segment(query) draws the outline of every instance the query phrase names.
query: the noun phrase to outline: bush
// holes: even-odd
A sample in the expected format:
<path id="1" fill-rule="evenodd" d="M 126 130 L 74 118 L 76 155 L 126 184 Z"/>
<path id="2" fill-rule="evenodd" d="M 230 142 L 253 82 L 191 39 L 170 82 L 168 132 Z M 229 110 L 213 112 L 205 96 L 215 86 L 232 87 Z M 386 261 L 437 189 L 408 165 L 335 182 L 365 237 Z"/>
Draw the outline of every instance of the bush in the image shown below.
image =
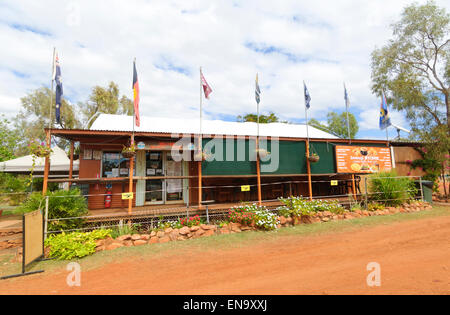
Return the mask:
<path id="1" fill-rule="evenodd" d="M 51 258 L 55 258 L 59 260 L 69 260 L 75 258 L 81 258 L 95 253 L 96 245 L 96 240 L 103 239 L 111 236 L 111 230 L 95 230 L 91 232 L 73 232 L 67 234 L 63 233 L 51 236 L 45 240 L 45 246 L 49 247 L 50 251 L 49 255 Z"/>
<path id="2" fill-rule="evenodd" d="M 278 199 L 286 205 L 278 208 L 280 215 L 297 217 L 302 216 L 309 216 L 321 211 L 328 211 L 332 213 L 338 214 L 342 214 L 344 212 L 344 208 L 339 204 L 338 200 L 322 200 L 318 199 L 310 201 L 304 198 L 300 197 L 291 197 L 287 198 L 282 198 Z"/>
<path id="3" fill-rule="evenodd" d="M 82 227 L 85 221 L 86 220 L 78 218 L 79 217 L 84 216 L 88 214 L 87 204 L 85 199 L 81 194 L 80 190 L 76 189 L 71 190 L 60 190 L 52 192 L 47 192 L 47 196 L 49 196 L 49 200 L 48 219 L 77 218 L 77 219 L 54 221 L 49 222 L 48 231 L 56 231 L 74 229 Z M 37 192 L 30 195 L 28 199 L 16 210 L 21 213 L 26 213 L 40 209 L 45 210 L 45 197 L 40 193 Z"/>
<path id="4" fill-rule="evenodd" d="M 246 225 L 251 225 L 253 224 L 257 227 L 266 230 L 273 230 L 277 228 L 278 223 L 277 215 L 272 213 L 268 211 L 266 207 L 262 206 L 258 206 L 255 204 L 249 205 L 237 206 L 230 209 L 228 216 L 230 222 L 239 223 Z"/>
<path id="5" fill-rule="evenodd" d="M 383 172 L 373 174 L 368 178 L 370 179 L 369 186 L 369 199 L 373 201 L 384 203 L 387 206 L 397 206 L 415 197 L 417 193 L 417 189 L 413 180 L 405 177 L 398 177 L 395 171 Z"/>

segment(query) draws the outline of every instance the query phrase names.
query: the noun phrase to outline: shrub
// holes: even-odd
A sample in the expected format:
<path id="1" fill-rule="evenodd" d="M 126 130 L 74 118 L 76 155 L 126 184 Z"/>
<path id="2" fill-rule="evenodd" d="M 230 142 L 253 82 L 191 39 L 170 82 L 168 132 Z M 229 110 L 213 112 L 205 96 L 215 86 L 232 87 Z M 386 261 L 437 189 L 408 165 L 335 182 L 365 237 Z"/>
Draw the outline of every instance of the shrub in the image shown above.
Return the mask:
<path id="1" fill-rule="evenodd" d="M 267 210 L 267 208 L 263 206 L 258 206 L 255 204 L 247 205 L 237 206 L 230 209 L 228 216 L 230 222 L 239 223 L 246 225 L 251 225 L 253 224 L 257 227 L 266 230 L 273 230 L 277 228 L 278 223 L 278 218 L 276 214 L 274 214 Z"/>
<path id="2" fill-rule="evenodd" d="M 187 218 L 179 219 L 179 224 L 182 226 L 189 226 L 187 227 L 197 226 L 201 224 L 201 220 L 199 216 L 200 215 L 195 215 L 197 216 Z"/>
<path id="3" fill-rule="evenodd" d="M 278 217 L 276 214 L 272 213 L 265 209 L 263 210 L 256 210 L 254 216 L 255 224 L 258 228 L 266 230 L 273 230 L 277 229 L 277 225 L 279 224 Z"/>
<path id="4" fill-rule="evenodd" d="M 337 214 L 341 214 L 344 212 L 344 208 L 339 204 L 338 200 L 323 200 L 317 199 L 310 201 L 304 198 L 300 197 L 291 197 L 287 198 L 280 198 L 280 201 L 286 205 L 277 209 L 282 211 L 279 215 L 288 216 L 298 217 L 301 216 L 309 216 L 314 214 L 320 211 L 328 211 Z"/>
<path id="5" fill-rule="evenodd" d="M 80 219 L 79 217 L 84 216 L 88 214 L 87 204 L 85 199 L 81 194 L 80 190 L 76 189 L 71 190 L 60 190 L 52 192 L 48 192 L 49 199 L 48 218 L 51 219 L 74 218 L 69 220 L 51 221 L 49 223 L 48 231 L 56 231 L 74 229 L 82 227 L 84 223 L 84 219 Z M 45 197 L 40 193 L 37 192 L 30 195 L 28 199 L 18 208 L 18 212 L 25 213 L 40 209 L 45 209 Z"/>
<path id="6" fill-rule="evenodd" d="M 96 240 L 103 239 L 111 236 L 111 230 L 95 230 L 91 232 L 77 232 L 56 234 L 51 236 L 45 240 L 45 246 L 49 247 L 50 251 L 49 255 L 51 258 L 55 258 L 59 260 L 69 260 L 75 258 L 81 258 L 95 253 L 96 245 Z"/>
<path id="7" fill-rule="evenodd" d="M 395 171 L 383 172 L 373 174 L 370 176 L 369 193 L 370 193 L 369 198 L 374 201 L 381 202 L 388 206 L 397 206 L 408 200 L 414 198 L 417 193 L 417 189 L 413 180 L 405 177 L 398 177 Z"/>
<path id="8" fill-rule="evenodd" d="M 382 204 L 374 202 L 370 202 L 372 203 L 369 203 L 367 207 L 368 207 L 368 211 L 372 211 L 383 210 L 385 209 L 385 206 Z"/>

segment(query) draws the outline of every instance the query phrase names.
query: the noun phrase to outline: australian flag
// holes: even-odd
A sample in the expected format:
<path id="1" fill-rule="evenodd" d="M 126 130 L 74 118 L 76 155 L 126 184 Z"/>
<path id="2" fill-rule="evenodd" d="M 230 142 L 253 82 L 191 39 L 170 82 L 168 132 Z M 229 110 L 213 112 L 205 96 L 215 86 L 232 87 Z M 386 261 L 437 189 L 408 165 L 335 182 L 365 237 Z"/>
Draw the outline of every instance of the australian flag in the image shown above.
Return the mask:
<path id="1" fill-rule="evenodd" d="M 304 89 L 305 105 L 308 110 L 310 108 L 310 104 L 311 98 L 307 88 L 305 84 L 304 82 Z"/>
<path id="2" fill-rule="evenodd" d="M 55 81 L 56 85 L 56 105 L 55 109 L 56 123 L 61 125 L 60 112 L 61 107 L 62 103 L 63 87 L 62 83 L 61 72 L 58 56 L 56 52 L 54 60 L 53 73 L 53 78 L 51 78 Z"/>
<path id="3" fill-rule="evenodd" d="M 384 93 L 382 93 L 382 100 L 380 110 L 380 116 L 379 125 L 380 129 L 385 129 L 391 125 L 391 123 L 388 111 L 386 99 Z"/>

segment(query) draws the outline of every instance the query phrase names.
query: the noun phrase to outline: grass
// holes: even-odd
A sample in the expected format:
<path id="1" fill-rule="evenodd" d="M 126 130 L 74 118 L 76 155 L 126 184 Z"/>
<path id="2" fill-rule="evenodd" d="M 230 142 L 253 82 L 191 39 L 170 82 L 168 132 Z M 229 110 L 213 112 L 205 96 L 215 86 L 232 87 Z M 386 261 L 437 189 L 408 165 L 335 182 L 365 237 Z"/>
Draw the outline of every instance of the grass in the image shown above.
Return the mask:
<path id="1" fill-rule="evenodd" d="M 268 232 L 256 231 L 223 235 L 218 235 L 181 242 L 170 242 L 162 244 L 145 245 L 136 247 L 124 247 L 109 251 L 103 251 L 76 261 L 80 263 L 82 270 L 90 270 L 111 263 L 119 263 L 131 259 L 144 259 L 148 257 L 161 257 L 165 255 L 190 255 L 212 251 L 246 247 L 262 242 L 273 241 L 278 241 L 284 237 L 306 237 L 324 234 L 347 232 L 365 227 L 369 227 L 437 217 L 450 215 L 450 207 L 436 206 L 433 210 L 411 213 L 400 213 L 392 215 L 382 216 L 365 217 L 349 220 L 333 221 L 325 223 L 304 224 Z M 21 263 L 11 263 L 14 254 L 0 255 L 0 276 L 20 272 L 21 268 Z M 30 271 L 43 269 L 48 272 L 64 271 L 68 261 L 51 261 L 39 262 L 30 267 Z"/>

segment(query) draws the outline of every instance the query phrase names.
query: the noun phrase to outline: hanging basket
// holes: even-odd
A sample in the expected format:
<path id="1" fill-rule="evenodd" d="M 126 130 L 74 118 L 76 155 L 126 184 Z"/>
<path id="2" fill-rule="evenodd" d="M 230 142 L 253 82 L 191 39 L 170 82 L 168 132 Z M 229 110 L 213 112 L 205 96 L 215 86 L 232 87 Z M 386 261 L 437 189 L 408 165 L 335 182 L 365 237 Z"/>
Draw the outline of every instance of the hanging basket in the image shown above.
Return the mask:
<path id="1" fill-rule="evenodd" d="M 307 157 L 308 161 L 312 163 L 315 163 L 319 161 L 320 159 L 321 158 L 317 155 L 311 155 Z"/>
<path id="2" fill-rule="evenodd" d="M 38 157 L 46 157 L 50 156 L 50 155 L 52 151 L 51 149 L 44 147 L 39 147 L 32 151 L 33 155 L 34 155 Z"/>
<path id="3" fill-rule="evenodd" d="M 136 152 L 134 151 L 122 151 L 122 156 L 125 158 L 131 158 L 135 156 L 136 154 Z"/>

